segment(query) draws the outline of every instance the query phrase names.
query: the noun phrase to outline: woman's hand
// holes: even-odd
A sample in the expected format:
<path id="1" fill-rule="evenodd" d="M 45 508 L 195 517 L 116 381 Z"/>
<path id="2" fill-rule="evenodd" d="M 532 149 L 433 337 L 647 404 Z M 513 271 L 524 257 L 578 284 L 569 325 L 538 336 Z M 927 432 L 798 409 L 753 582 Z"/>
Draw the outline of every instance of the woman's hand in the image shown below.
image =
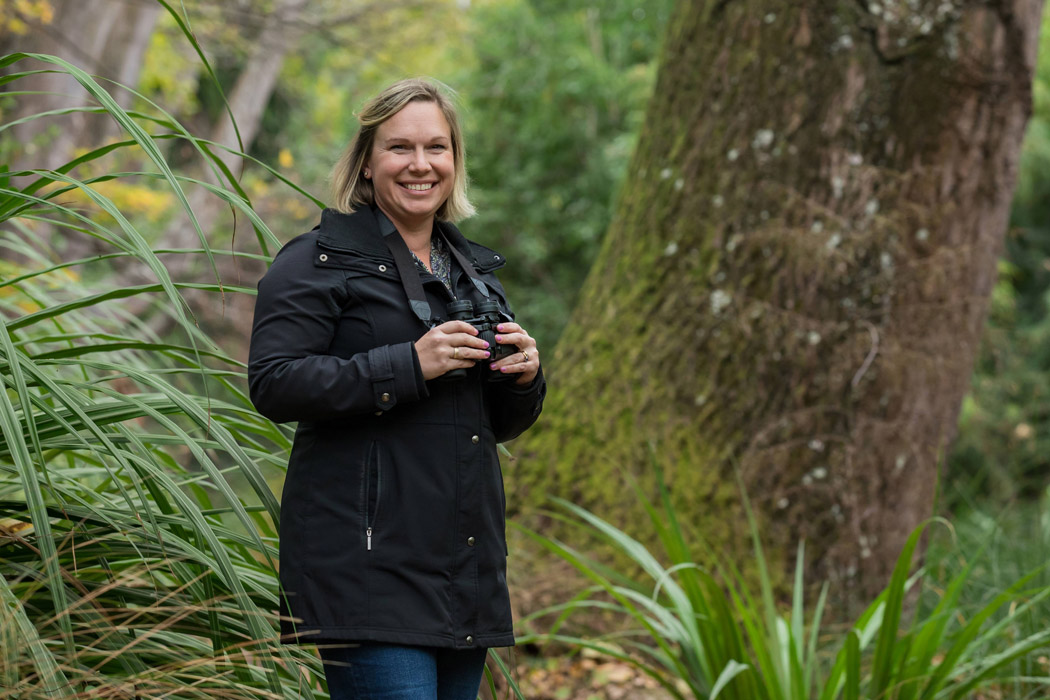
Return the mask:
<path id="1" fill-rule="evenodd" d="M 490 369 L 508 374 L 519 374 L 514 383 L 525 386 L 534 380 L 539 370 L 540 365 L 538 352 L 535 340 L 518 324 L 511 322 L 498 324 L 497 329 L 496 341 L 501 344 L 517 346 L 518 352 L 491 364 Z"/>
<path id="2" fill-rule="evenodd" d="M 442 375 L 451 370 L 472 367 L 477 361 L 489 358 L 491 354 L 487 349 L 489 343 L 477 337 L 478 331 L 471 325 L 463 321 L 448 321 L 430 330 L 414 344 L 422 372 L 425 380 L 430 380 Z"/>

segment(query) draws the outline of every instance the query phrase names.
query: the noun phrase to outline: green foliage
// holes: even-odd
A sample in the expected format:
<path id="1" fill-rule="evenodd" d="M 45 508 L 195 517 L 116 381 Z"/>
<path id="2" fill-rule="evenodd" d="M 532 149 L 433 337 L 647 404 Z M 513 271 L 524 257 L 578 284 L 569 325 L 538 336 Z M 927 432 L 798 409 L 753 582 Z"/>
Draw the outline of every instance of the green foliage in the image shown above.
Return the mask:
<path id="1" fill-rule="evenodd" d="M 654 77 L 656 50 L 671 3 L 667 0 L 592 2 L 584 1 L 517 0 L 482 6 L 473 11 L 474 67 L 458 81 L 468 106 L 468 162 L 478 216 L 462 223 L 465 234 L 504 252 L 512 263 L 501 276 L 518 311 L 542 347 L 551 348 L 565 323 L 611 217 L 611 204 L 626 167 Z"/>
<path id="2" fill-rule="evenodd" d="M 985 606 L 1014 581 L 1034 572 L 1029 584 L 1033 591 L 1050 587 L 1050 569 L 1046 566 L 1050 558 L 1050 503 L 1045 496 L 1041 501 L 1014 504 L 989 513 L 986 503 L 979 509 L 960 509 L 954 517 L 952 532 L 936 531 L 930 541 L 925 563 L 933 581 L 948 581 L 970 568 L 969 584 L 961 591 L 958 603 L 958 615 L 969 617 Z M 996 624 L 1002 624 L 1004 638 L 1020 639 L 1050 628 L 1050 601 L 1044 598 L 1031 604 L 1008 608 L 997 617 Z M 1035 658 L 1023 657 L 1014 662 L 1011 677 L 1003 686 L 1006 697 L 1024 697 L 1027 677 L 1046 675 L 1050 667 L 1050 661 L 1045 654 Z M 926 595 L 935 599 L 935 590 L 927 590 Z"/>
<path id="3" fill-rule="evenodd" d="M 1025 138 L 1005 254 L 992 298 L 981 351 L 972 381 L 971 393 L 963 405 L 957 440 L 949 462 L 950 495 L 958 492 L 964 500 L 979 494 L 997 501 L 1014 494 L 1031 497 L 1045 487 L 1050 466 L 1050 178 L 1046 177 L 1050 170 L 1050 5 L 1044 14 L 1039 55 L 1033 88 L 1034 110 Z"/>
<path id="4" fill-rule="evenodd" d="M 717 564 L 713 572 L 698 565 L 665 489 L 661 486 L 662 508 L 657 509 L 638 490 L 662 548 L 662 561 L 634 539 L 592 513 L 566 501 L 559 501 L 564 519 L 628 556 L 644 574 L 644 580 L 633 580 L 561 542 L 528 532 L 541 545 L 570 563 L 595 584 L 568 602 L 534 614 L 526 622 L 534 627 L 554 613 L 559 616 L 548 631 L 531 634 L 523 641 L 555 641 L 593 649 L 632 664 L 659 682 L 674 698 L 773 699 L 781 700 L 881 698 L 903 700 L 974 697 L 978 687 L 1012 685 L 1022 697 L 1033 697 L 1050 684 L 1045 668 L 1025 678 L 1012 677 L 1018 663 L 1035 670 L 1034 653 L 1050 644 L 1050 633 L 1045 626 L 1019 634 L 1012 618 L 1042 604 L 1050 594 L 1050 585 L 1033 585 L 1038 569 L 1006 585 L 964 618 L 957 607 L 973 575 L 973 562 L 954 572 L 941 588 L 925 585 L 924 571 L 910 576 L 913 556 L 927 525 L 914 530 L 900 555 L 889 584 L 847 630 L 821 630 L 827 587 L 822 587 L 807 628 L 803 574 L 804 547 L 799 544 L 791 607 L 782 613 L 775 602 L 756 523 L 748 511 L 760 581 L 757 595 L 731 563 Z M 611 635 L 589 638 L 561 631 L 576 615 L 597 609 L 614 614 L 631 628 Z M 907 614 L 905 601 L 917 586 L 930 600 L 913 615 Z M 704 560 L 720 561 L 707 551 Z"/>
<path id="5" fill-rule="evenodd" d="M 89 152 L 55 170 L 14 172 L 0 184 L 0 240 L 10 259 L 0 289 L 0 489 L 0 698 L 97 696 L 260 697 L 314 697 L 302 664 L 316 679 L 320 665 L 309 653 L 277 644 L 276 526 L 280 509 L 268 483 L 281 477 L 290 434 L 256 415 L 244 391 L 244 366 L 227 356 L 198 330 L 182 295 L 186 287 L 219 295 L 252 292 L 220 283 L 175 284 L 142 233 L 102 190 L 113 180 L 162 182 L 195 226 L 184 190 L 204 186 L 253 222 L 262 254 L 278 243 L 206 141 L 195 139 L 159 108 L 148 114 L 123 111 L 94 79 L 75 66 L 52 56 L 16 54 L 0 59 L 0 67 L 20 70 L 30 57 L 73 76 L 99 106 L 122 126 L 127 139 Z M 226 184 L 221 187 L 182 177 L 171 170 L 158 144 L 175 137 L 196 148 Z M 48 227 L 67 236 L 94 236 L 108 251 L 100 256 L 57 264 L 38 243 Z M 140 266 L 156 282 L 100 291 L 81 283 L 113 263 Z M 133 150 L 149 169 L 99 175 L 90 166 L 120 150 Z M 158 338 L 133 310 L 153 306 L 174 319 L 182 340 Z M 216 255 L 199 229 L 201 248 L 184 252 L 213 262 Z M 107 215 L 106 224 L 84 212 L 73 192 Z M 5 80 L 16 83 L 30 71 L 10 72 Z"/>

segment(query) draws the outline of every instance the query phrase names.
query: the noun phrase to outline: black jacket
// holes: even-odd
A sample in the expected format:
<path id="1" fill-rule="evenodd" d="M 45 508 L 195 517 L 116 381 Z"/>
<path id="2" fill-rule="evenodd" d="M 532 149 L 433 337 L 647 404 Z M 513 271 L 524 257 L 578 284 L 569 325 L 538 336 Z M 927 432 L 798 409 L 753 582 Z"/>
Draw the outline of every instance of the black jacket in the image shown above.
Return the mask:
<path id="1" fill-rule="evenodd" d="M 541 373 L 530 386 L 485 381 L 479 366 L 460 382 L 424 381 L 413 343 L 428 330 L 411 311 L 393 259 L 381 237 L 374 210 L 365 209 L 349 215 L 325 209 L 319 226 L 285 245 L 259 284 L 248 369 L 251 399 L 262 414 L 276 421 L 299 421 L 284 487 L 280 531 L 280 572 L 285 640 L 305 642 L 351 640 L 462 648 L 513 645 L 512 622 L 506 580 L 505 499 L 496 446 L 527 429 L 540 413 L 546 385 Z M 504 290 L 493 273 L 505 263 L 495 252 L 466 240 L 452 224 L 437 224 L 448 242 L 465 254 L 508 315 Z M 424 273 L 422 282 L 432 310 L 442 313 L 453 296 L 437 278 Z M 457 298 L 480 301 L 480 293 L 454 261 L 451 284 Z"/>

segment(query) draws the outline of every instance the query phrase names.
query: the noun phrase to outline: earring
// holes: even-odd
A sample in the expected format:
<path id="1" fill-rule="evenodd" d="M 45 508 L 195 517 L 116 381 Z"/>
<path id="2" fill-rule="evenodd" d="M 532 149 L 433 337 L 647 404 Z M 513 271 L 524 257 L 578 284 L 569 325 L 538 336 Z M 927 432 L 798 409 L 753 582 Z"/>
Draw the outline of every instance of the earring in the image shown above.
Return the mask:
<path id="1" fill-rule="evenodd" d="M 366 169 L 363 172 L 363 174 L 366 179 L 370 179 L 371 175 L 370 170 Z"/>

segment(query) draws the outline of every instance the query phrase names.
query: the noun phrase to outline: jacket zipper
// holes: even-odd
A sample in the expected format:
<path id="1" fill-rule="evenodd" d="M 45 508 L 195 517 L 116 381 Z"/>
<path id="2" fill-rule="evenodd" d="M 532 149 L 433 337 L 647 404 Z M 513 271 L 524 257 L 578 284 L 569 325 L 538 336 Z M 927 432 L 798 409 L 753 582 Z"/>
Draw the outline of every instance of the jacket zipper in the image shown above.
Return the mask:
<path id="1" fill-rule="evenodd" d="M 364 502 L 366 545 L 367 552 L 372 550 L 372 540 L 375 524 L 378 516 L 381 492 L 381 474 L 382 476 L 380 453 L 374 440 L 370 446 L 366 468 L 365 477 Z M 375 503 L 374 510 L 371 506 L 372 475 L 375 471 Z"/>

